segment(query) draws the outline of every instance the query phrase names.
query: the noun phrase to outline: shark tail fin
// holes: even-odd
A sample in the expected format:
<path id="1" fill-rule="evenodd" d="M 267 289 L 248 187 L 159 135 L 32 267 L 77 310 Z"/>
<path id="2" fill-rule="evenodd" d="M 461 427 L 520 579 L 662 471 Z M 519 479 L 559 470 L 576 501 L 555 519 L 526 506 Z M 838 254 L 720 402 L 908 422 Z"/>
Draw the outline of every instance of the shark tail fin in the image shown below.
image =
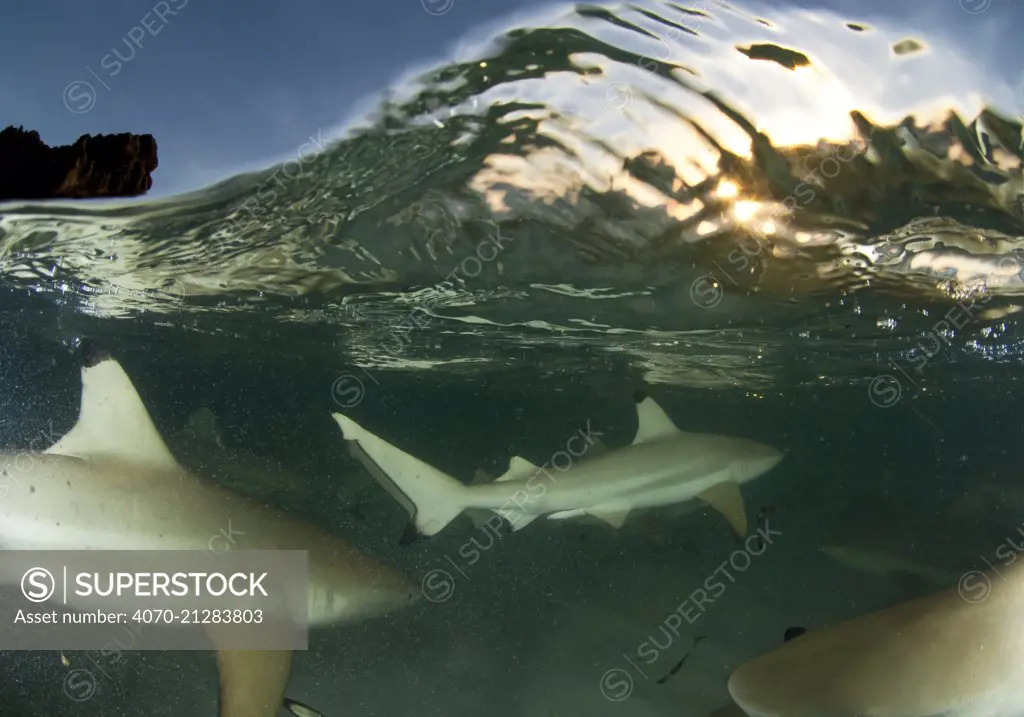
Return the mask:
<path id="1" fill-rule="evenodd" d="M 434 536 L 462 513 L 469 505 L 467 498 L 470 489 L 456 479 L 416 458 L 368 431 L 347 417 L 336 413 L 332 415 L 339 425 L 346 440 L 351 441 L 350 452 L 359 459 L 373 476 L 411 515 L 417 531 L 424 536 Z"/>

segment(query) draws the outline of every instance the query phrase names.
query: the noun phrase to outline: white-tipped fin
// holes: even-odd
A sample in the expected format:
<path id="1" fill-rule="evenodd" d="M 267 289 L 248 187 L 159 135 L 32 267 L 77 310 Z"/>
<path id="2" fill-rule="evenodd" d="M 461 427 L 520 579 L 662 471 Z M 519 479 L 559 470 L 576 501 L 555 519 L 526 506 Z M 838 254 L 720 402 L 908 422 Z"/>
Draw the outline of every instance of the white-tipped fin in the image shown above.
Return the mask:
<path id="1" fill-rule="evenodd" d="M 284 707 L 289 713 L 298 717 L 325 717 L 322 713 L 302 703 L 286 698 L 284 701 Z"/>
<path id="2" fill-rule="evenodd" d="M 334 413 L 334 417 L 346 440 L 357 442 L 363 453 L 377 468 L 370 473 L 410 512 L 417 530 L 423 535 L 430 536 L 438 533 L 461 513 L 468 505 L 467 497 L 469 489 L 454 478 L 418 459 L 368 431 L 352 420 L 342 414 Z"/>
<path id="3" fill-rule="evenodd" d="M 699 494 L 700 499 L 725 517 L 736 534 L 741 538 L 747 535 L 748 523 L 744 503 L 739 485 L 732 480 L 719 483 Z"/>
<path id="4" fill-rule="evenodd" d="M 677 427 L 654 400 L 646 396 L 642 401 L 637 403 L 637 409 L 638 429 L 632 445 L 651 441 L 681 433 Z"/>
<path id="5" fill-rule="evenodd" d="M 176 469 L 178 464 L 162 439 L 130 379 L 116 360 L 108 357 L 91 366 L 82 367 L 82 389 L 79 419 L 70 431 L 45 452 L 81 458 L 107 457 L 167 469 Z"/>
<path id="6" fill-rule="evenodd" d="M 547 519 L 558 520 L 564 520 L 586 516 L 595 518 L 614 528 L 618 529 L 623 525 L 632 509 L 627 507 L 607 505 L 603 505 L 584 509 L 580 508 L 555 512 L 548 515 Z"/>
<path id="7" fill-rule="evenodd" d="M 576 509 L 570 509 L 551 513 L 546 516 L 548 520 L 565 520 L 583 516 L 587 514 L 587 510 L 578 508 Z"/>

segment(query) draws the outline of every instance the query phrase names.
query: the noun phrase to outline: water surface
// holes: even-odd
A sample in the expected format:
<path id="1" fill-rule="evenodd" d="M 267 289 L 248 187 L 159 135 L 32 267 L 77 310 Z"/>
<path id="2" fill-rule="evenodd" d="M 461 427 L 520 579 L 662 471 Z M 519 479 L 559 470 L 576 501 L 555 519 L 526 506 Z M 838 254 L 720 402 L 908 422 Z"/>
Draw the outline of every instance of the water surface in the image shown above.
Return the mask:
<path id="1" fill-rule="evenodd" d="M 698 7 L 651 1 L 640 5 L 558 7 L 533 24 L 515 26 L 399 88 L 363 124 L 338 130 L 315 128 L 291 161 L 178 197 L 126 202 L 7 204 L 0 208 L 6 445 L 21 446 L 49 425 L 71 426 L 77 406 L 77 375 L 71 350 L 86 335 L 112 344 L 165 433 L 178 432 L 196 407 L 212 406 L 232 444 L 293 467 L 299 478 L 281 487 L 254 483 L 247 489 L 334 529 L 419 579 L 443 568 L 455 585 L 449 597 L 370 623 L 318 633 L 298 662 L 290 694 L 331 714 L 702 715 L 725 703 L 728 670 L 777 643 L 790 624 L 819 625 L 929 591 L 919 576 L 864 574 L 818 550 L 828 543 L 899 556 L 953 574 L 976 567 L 1016 530 L 1018 317 L 1024 288 L 1021 97 L 968 42 L 905 20 L 841 16 L 823 9 L 774 9 L 715 1 Z M 468 565 L 463 546 L 485 539 L 463 518 L 433 541 L 399 548 L 406 515 L 347 454 L 328 412 L 342 408 L 404 447 L 466 481 L 478 467 L 499 474 L 515 453 L 541 463 L 582 425 L 597 426 L 610 446 L 628 443 L 635 429 L 631 392 L 644 385 L 683 429 L 753 437 L 789 451 L 784 464 L 745 490 L 750 514 L 769 506 L 779 540 L 647 663 L 639 648 L 652 638 L 665 644 L 664 621 L 736 549 L 724 521 L 700 507 L 639 514 L 619 532 L 591 523 L 544 523 L 491 543 Z M 73 658 L 97 677 L 97 694 L 77 704 L 60 689 L 67 668 L 53 654 L 3 655 L 9 677 L 1 689 L 24 715 L 211 714 L 216 682 L 212 655 L 139 653 L 114 666 Z M 699 637 L 705 637 L 678 673 L 658 685 Z"/>

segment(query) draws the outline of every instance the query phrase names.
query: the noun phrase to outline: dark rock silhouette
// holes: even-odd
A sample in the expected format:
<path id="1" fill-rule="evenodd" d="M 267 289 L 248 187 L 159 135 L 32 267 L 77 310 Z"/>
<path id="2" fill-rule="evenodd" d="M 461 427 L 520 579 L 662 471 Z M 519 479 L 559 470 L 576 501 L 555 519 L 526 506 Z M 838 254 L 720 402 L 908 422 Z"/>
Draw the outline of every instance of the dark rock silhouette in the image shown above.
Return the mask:
<path id="1" fill-rule="evenodd" d="M 37 131 L 27 131 L 20 127 L 10 126 L 0 132 L 0 201 L 17 199 L 80 198 L 139 196 L 147 192 L 152 186 L 151 173 L 158 167 L 157 146 L 154 137 L 148 134 L 83 135 L 72 145 L 51 147 L 44 143 Z"/>

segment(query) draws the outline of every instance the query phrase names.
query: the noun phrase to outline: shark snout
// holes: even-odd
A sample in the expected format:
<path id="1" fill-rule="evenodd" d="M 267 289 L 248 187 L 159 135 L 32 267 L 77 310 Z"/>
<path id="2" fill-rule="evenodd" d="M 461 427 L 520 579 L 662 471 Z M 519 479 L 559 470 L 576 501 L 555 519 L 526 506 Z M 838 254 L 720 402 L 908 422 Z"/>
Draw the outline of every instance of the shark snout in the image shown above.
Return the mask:
<path id="1" fill-rule="evenodd" d="M 785 452 L 770 446 L 764 446 L 764 452 L 758 460 L 758 465 L 762 473 L 770 470 L 780 463 L 785 456 Z"/>
<path id="2" fill-rule="evenodd" d="M 749 442 L 738 461 L 739 465 L 739 481 L 747 481 L 752 480 L 768 472 L 781 462 L 786 453 L 770 445 L 754 442 Z"/>
<path id="3" fill-rule="evenodd" d="M 381 581 L 375 586 L 376 602 L 380 609 L 388 612 L 408 606 L 419 601 L 423 594 L 421 586 L 396 572 L 391 572 L 386 579 Z"/>

